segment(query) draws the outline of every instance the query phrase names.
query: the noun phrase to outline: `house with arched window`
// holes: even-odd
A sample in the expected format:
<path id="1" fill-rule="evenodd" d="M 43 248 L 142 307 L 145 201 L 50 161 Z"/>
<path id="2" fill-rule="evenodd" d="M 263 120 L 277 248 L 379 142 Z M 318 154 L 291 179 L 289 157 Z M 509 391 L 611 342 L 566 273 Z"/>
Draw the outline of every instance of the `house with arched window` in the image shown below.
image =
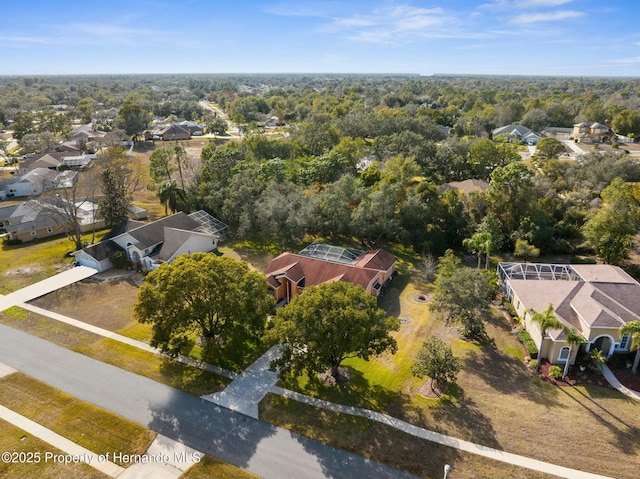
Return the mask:
<path id="1" fill-rule="evenodd" d="M 640 320 L 640 284 L 619 267 L 610 265 L 578 265 L 523 263 L 499 263 L 498 270 L 500 284 L 539 349 L 544 340 L 545 357 L 553 364 L 563 364 L 568 360 L 573 363 L 578 351 L 568 358 L 569 348 L 565 343 L 565 330 L 548 330 L 544 339 L 537 324 L 531 321 L 530 309 L 541 313 L 552 303 L 554 314 L 564 327 L 576 329 L 588 341 L 583 349 L 587 352 L 597 348 L 608 357 L 617 353 L 629 352 L 630 337 L 619 333 L 620 327 L 631 321 Z"/>

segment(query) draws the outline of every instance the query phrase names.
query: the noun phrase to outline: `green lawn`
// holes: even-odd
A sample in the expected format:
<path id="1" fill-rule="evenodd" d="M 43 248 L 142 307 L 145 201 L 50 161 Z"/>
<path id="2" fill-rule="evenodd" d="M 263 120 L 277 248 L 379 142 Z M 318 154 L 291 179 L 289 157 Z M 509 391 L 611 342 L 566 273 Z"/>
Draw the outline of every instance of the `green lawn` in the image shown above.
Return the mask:
<path id="1" fill-rule="evenodd" d="M 258 477 L 241 469 L 218 460 L 209 456 L 204 456 L 200 462 L 190 468 L 181 475 L 179 479 L 258 479 Z"/>
<path id="2" fill-rule="evenodd" d="M 74 251 L 74 244 L 64 236 L 51 239 L 45 239 L 26 244 L 9 246 L 4 242 L 0 242 L 0 294 L 6 294 L 51 276 L 69 267 L 73 260 L 68 254 Z M 103 231 L 96 233 L 96 243 L 107 232 Z M 83 240 L 90 241 L 92 234 L 83 235 Z"/>
<path id="3" fill-rule="evenodd" d="M 15 462 L 10 464 L 0 461 L 0 479 L 46 478 L 51 479 L 67 479 L 71 477 L 79 478 L 106 479 L 110 477 L 86 464 L 72 464 L 66 465 L 42 460 L 38 463 Z M 62 454 L 64 453 L 45 442 L 4 421 L 0 420 L 0 452 L 31 453 L 39 453 L 41 458 L 48 452 L 55 454 Z"/>
<path id="4" fill-rule="evenodd" d="M 500 449 L 560 465 L 619 478 L 635 478 L 640 467 L 640 417 L 637 412 L 640 403 L 628 399 L 606 386 L 560 387 L 539 380 L 524 366 L 522 345 L 511 333 L 512 326 L 497 308 L 486 325 L 490 341 L 482 345 L 464 340 L 455 329 L 430 316 L 427 305 L 413 302 L 415 292 L 429 293 L 430 285 L 420 282 L 417 266 L 409 259 L 399 266 L 400 276 L 396 278 L 379 304 L 391 314 L 411 319 L 396 334 L 399 348 L 395 355 L 386 354 L 370 361 L 350 360 L 343 363 L 351 369 L 352 379 L 349 385 L 337 388 L 329 387 L 304 377 L 288 379 L 283 386 L 326 400 L 382 411 L 425 428 Z M 407 470 L 401 460 L 391 459 L 387 462 L 385 448 L 378 450 L 373 446 L 395 441 L 391 432 L 369 431 L 353 447 L 347 444 L 349 436 L 345 429 L 366 427 L 360 423 L 366 420 L 323 412 L 280 398 L 270 397 L 262 403 L 261 417 L 337 446 L 366 451 L 370 447 L 377 451 L 372 457 Z M 423 341 L 431 335 L 438 336 L 451 345 L 455 355 L 462 360 L 463 367 L 454 386 L 440 400 L 420 396 L 423 382 L 411 376 L 410 366 Z M 473 477 L 473 470 L 483 471 L 475 477 L 506 477 L 497 464 L 484 471 L 480 458 L 463 458 L 455 456 L 451 460 L 457 477 Z M 438 456 L 440 446 L 424 444 L 424 457 Z M 529 473 L 520 472 L 510 477 L 536 477 Z M 590 451 L 585 455 L 566 452 L 569 444 L 571 451 Z M 422 477 L 432 477 L 429 470 Z M 599 447 L 592 448 L 595 440 Z"/>
<path id="5" fill-rule="evenodd" d="M 155 438 L 155 433 L 95 406 L 88 404 L 65 393 L 20 373 L 15 373 L 0 379 L 0 404 L 24 416 L 97 454 L 113 453 L 113 451 L 121 451 L 127 454 L 143 454 Z"/>

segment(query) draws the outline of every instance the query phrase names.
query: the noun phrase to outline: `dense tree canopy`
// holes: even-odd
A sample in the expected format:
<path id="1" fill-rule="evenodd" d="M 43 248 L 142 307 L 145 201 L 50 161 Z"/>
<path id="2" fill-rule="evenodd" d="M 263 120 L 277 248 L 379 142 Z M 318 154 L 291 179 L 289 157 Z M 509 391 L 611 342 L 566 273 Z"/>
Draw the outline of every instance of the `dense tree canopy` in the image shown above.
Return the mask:
<path id="1" fill-rule="evenodd" d="M 461 333 L 465 336 L 472 339 L 483 339 L 485 335 L 484 316 L 488 311 L 491 302 L 497 292 L 497 286 L 490 275 L 494 273 L 465 267 L 450 249 L 439 261 L 430 309 L 440 317 L 448 324 L 459 325 Z"/>
<path id="2" fill-rule="evenodd" d="M 366 359 L 388 350 L 394 352 L 396 347 L 396 341 L 390 336 L 390 332 L 399 329 L 399 323 L 396 318 L 386 317 L 386 313 L 378 307 L 376 299 L 367 293 L 359 286 L 339 281 L 306 288 L 302 294 L 295 296 L 287 306 L 278 310 L 273 321 L 273 328 L 268 332 L 272 342 L 282 344 L 281 357 L 273 362 L 272 366 L 278 368 L 282 377 L 291 373 L 298 374 L 305 372 L 310 376 L 330 369 L 333 377 L 340 382 L 339 366 L 345 359 L 355 357 Z"/>
<path id="3" fill-rule="evenodd" d="M 619 264 L 623 262 L 633 243 L 633 238 L 638 232 L 640 224 L 640 202 L 638 194 L 634 192 L 633 187 L 627 184 L 621 179 L 617 178 L 606 188 L 602 192 L 602 205 L 586 223 L 583 229 L 585 237 L 594 248 L 598 257 L 608 264 Z"/>
<path id="4" fill-rule="evenodd" d="M 151 344 L 165 352 L 175 355 L 189 351 L 200 338 L 207 347 L 220 347 L 239 338 L 256 339 L 263 332 L 268 314 L 274 306 L 273 296 L 268 293 L 266 280 L 264 276 L 249 269 L 246 263 L 227 257 L 219 257 L 211 253 L 195 253 L 180 256 L 171 263 L 164 264 L 147 275 L 139 291 L 134 308 L 135 317 L 141 322 L 152 324 L 152 337 Z"/>

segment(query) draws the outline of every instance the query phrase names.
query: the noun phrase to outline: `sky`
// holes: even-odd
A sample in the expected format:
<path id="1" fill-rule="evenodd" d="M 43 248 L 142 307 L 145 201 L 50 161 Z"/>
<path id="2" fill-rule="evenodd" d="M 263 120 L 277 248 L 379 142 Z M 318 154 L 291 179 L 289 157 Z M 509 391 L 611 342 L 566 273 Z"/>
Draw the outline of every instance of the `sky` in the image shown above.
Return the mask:
<path id="1" fill-rule="evenodd" d="M 30 0 L 2 2 L 0 13 L 0 75 L 168 73 L 377 73 L 581 76 L 640 76 L 640 0 L 430 0 L 345 0 L 341 1 L 287 0 L 223 0 L 123 1 Z"/>

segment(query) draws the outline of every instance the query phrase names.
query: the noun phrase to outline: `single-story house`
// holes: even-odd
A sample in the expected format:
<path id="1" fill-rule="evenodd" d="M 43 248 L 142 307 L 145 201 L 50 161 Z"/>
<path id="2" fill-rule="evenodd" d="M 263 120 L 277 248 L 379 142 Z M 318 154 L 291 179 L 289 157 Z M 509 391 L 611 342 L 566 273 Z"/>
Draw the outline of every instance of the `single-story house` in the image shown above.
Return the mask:
<path id="1" fill-rule="evenodd" d="M 391 278 L 395 270 L 396 258 L 384 250 L 361 251 L 318 243 L 313 243 L 298 253 L 284 253 L 272 260 L 265 270 L 269 287 L 273 291 L 276 301 L 283 301 L 287 302 L 306 287 L 334 281 L 345 281 L 362 286 L 366 292 L 378 297 L 382 288 Z"/>
<path id="2" fill-rule="evenodd" d="M 94 245 L 74 253 L 76 260 L 79 264 L 103 271 L 112 267 L 108 258 L 111 253 L 119 250 L 124 251 L 129 259 L 143 270 L 148 271 L 155 269 L 164 263 L 168 263 L 182 254 L 198 252 L 207 252 L 217 249 L 219 241 L 228 235 L 228 226 L 201 210 L 189 215 L 182 212 L 148 223 L 133 220 L 129 220 L 117 226 L 106 238 L 102 243 L 113 243 L 102 245 Z"/>
<path id="3" fill-rule="evenodd" d="M 53 170 L 57 170 L 61 163 L 60 161 L 62 157 L 69 156 L 69 152 L 51 152 L 43 154 L 36 155 L 20 162 L 19 168 L 21 175 L 29 171 L 40 168 L 44 168 Z"/>
<path id="4" fill-rule="evenodd" d="M 492 130 L 492 139 L 498 136 L 502 136 L 512 141 L 522 142 L 528 145 L 537 145 L 541 138 L 539 134 L 522 125 L 515 124 L 511 124 Z"/>
<path id="5" fill-rule="evenodd" d="M 188 127 L 184 127 L 176 123 L 171 123 L 173 124 L 158 127 L 152 130 L 148 130 L 144 132 L 144 137 L 145 141 L 152 140 L 172 141 L 179 140 L 187 140 L 191 138 L 191 133 Z"/>
<path id="6" fill-rule="evenodd" d="M 10 179 L 0 182 L 0 199 L 16 197 L 35 196 L 39 195 L 45 191 L 73 187 L 77 181 L 77 172 L 73 171 L 64 171 L 60 172 L 45 168 L 37 168 L 22 174 L 16 174 Z"/>
<path id="7" fill-rule="evenodd" d="M 73 225 L 70 221 L 69 215 L 64 211 L 63 205 L 58 204 L 53 200 L 46 201 L 38 200 L 30 200 L 17 206 L 7 217 L 3 218 L 3 225 L 8 234 L 8 239 L 16 241 L 27 242 L 66 233 Z M 82 232 L 86 232 L 104 227 L 104 220 L 98 217 L 96 206 L 89 202 L 77 202 L 76 216 Z"/>
<path id="8" fill-rule="evenodd" d="M 540 313 L 552 303 L 554 314 L 564 327 L 576 329 L 587 341 L 584 351 L 599 349 L 608 357 L 616 353 L 628 353 L 631 339 L 629 335 L 620 335 L 619 328 L 630 321 L 640 320 L 640 284 L 619 267 L 610 265 L 582 265 L 519 263 L 499 263 L 498 268 L 499 282 L 538 348 L 544 343 L 543 353 L 552 364 L 574 363 L 578 350 L 568 357 L 570 347 L 565 344 L 565 334 L 563 330 L 549 330 L 543 339 L 538 324 L 532 321 L 530 309 Z"/>
<path id="9" fill-rule="evenodd" d="M 201 136 L 204 134 L 204 130 L 203 126 L 194 121 L 185 121 L 177 122 L 177 125 L 188 130 L 192 136 Z"/>

